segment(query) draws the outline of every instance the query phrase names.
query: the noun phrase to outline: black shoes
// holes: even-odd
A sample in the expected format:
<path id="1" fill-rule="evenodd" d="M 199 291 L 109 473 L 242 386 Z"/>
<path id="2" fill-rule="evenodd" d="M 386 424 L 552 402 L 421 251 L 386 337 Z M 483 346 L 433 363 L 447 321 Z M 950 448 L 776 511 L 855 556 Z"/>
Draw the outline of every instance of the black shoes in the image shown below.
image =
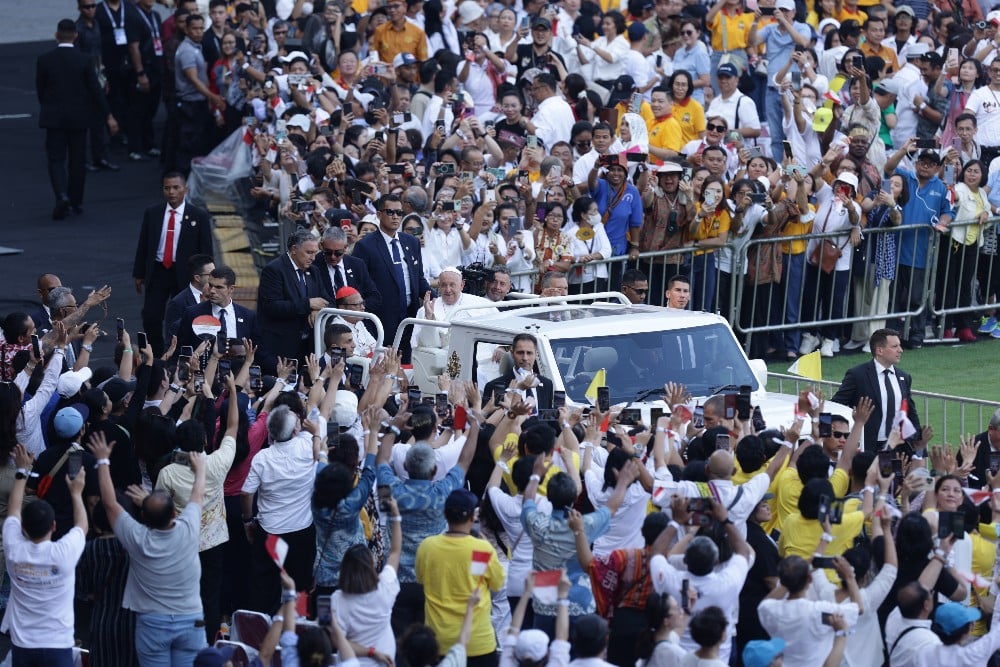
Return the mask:
<path id="1" fill-rule="evenodd" d="M 57 203 L 52 213 L 52 220 L 61 220 L 65 219 L 72 205 L 68 197 L 64 195 L 58 199 Z"/>

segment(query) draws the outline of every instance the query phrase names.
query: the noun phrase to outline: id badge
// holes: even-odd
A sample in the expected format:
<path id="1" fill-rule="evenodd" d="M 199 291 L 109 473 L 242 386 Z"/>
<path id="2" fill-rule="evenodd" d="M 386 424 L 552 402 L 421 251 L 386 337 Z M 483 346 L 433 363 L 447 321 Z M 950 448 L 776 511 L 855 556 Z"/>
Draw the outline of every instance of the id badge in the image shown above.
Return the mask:
<path id="1" fill-rule="evenodd" d="M 124 27 L 115 27 L 113 31 L 116 46 L 123 46 L 127 45 L 127 41 L 126 32 Z"/>
<path id="2" fill-rule="evenodd" d="M 154 54 L 158 57 L 162 57 L 164 53 L 162 43 L 159 37 L 153 37 L 153 42 Z"/>

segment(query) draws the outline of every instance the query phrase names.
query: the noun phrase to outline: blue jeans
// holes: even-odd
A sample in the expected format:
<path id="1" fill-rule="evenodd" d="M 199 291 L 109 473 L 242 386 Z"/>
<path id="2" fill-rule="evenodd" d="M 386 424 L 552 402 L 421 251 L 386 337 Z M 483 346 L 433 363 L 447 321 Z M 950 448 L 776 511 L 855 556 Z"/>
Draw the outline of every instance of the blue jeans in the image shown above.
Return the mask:
<path id="1" fill-rule="evenodd" d="M 208 646 L 201 614 L 191 615 L 136 614 L 135 640 L 136 650 L 140 664 L 144 667 L 190 667 L 198 651 Z"/>
<path id="2" fill-rule="evenodd" d="M 25 648 L 12 646 L 12 667 L 70 667 L 74 665 L 72 648 Z"/>
<path id="3" fill-rule="evenodd" d="M 765 110 L 771 144 L 770 145 L 773 157 L 778 164 L 782 163 L 784 156 L 782 142 L 785 138 L 783 127 L 783 110 L 781 102 L 781 93 L 775 88 L 769 86 L 766 90 L 765 97 Z"/>
<path id="4" fill-rule="evenodd" d="M 784 324 L 794 324 L 799 323 L 805 260 L 806 254 L 802 252 L 794 255 L 783 254 L 783 276 L 782 280 L 785 288 L 785 307 Z M 784 330 L 784 350 L 797 352 L 801 341 L 801 331 L 797 329 Z"/>
<path id="5" fill-rule="evenodd" d="M 692 257 L 692 270 L 690 278 L 691 302 L 690 310 L 697 311 L 714 312 L 717 272 L 714 251 Z"/>

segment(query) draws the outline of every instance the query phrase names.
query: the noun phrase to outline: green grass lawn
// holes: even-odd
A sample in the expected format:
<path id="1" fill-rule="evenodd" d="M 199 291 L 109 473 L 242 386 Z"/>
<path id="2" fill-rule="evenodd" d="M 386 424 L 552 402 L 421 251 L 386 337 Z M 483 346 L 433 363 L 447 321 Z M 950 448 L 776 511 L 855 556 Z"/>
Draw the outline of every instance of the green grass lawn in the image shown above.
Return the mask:
<path id="1" fill-rule="evenodd" d="M 959 434 L 964 432 L 979 433 L 985 429 L 993 410 L 1000 406 L 1000 340 L 990 338 L 982 339 L 977 343 L 961 345 L 930 345 L 918 350 L 905 350 L 899 366 L 913 376 L 913 390 L 991 401 L 992 405 L 987 407 L 968 406 L 963 414 L 959 404 L 935 399 L 917 398 L 918 413 L 923 423 L 930 423 L 935 429 L 934 443 L 940 443 L 945 436 L 950 444 L 957 446 Z M 869 359 L 870 355 L 842 353 L 833 358 L 822 360 L 822 372 L 824 380 L 839 384 L 848 369 Z M 782 362 L 768 362 L 769 371 L 786 374 L 789 364 Z M 823 391 L 830 395 L 830 387 Z"/>

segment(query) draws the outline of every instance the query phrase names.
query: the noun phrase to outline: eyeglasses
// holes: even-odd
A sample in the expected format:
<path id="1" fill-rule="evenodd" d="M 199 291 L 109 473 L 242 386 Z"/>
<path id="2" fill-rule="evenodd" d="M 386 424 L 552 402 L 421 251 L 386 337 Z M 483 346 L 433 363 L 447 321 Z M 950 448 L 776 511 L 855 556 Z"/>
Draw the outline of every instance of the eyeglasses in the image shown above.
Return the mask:
<path id="1" fill-rule="evenodd" d="M 575 142 L 574 146 L 578 148 L 587 147 L 591 146 L 592 145 L 592 141 L 584 141 L 583 140 Z"/>
<path id="2" fill-rule="evenodd" d="M 358 302 L 346 302 L 338 305 L 347 308 L 353 308 L 364 307 L 364 301 L 360 301 Z"/>
<path id="3" fill-rule="evenodd" d="M 382 212 L 387 215 L 393 217 L 402 217 L 403 213 L 403 209 L 384 209 Z"/>
<path id="4" fill-rule="evenodd" d="M 321 252 L 327 257 L 332 256 L 341 257 L 346 254 L 346 250 L 333 250 L 325 249 Z"/>
<path id="5" fill-rule="evenodd" d="M 422 231 L 423 231 L 422 227 L 407 227 L 409 228 L 404 228 L 404 232 L 411 235 L 418 236 L 422 235 Z"/>
<path id="6" fill-rule="evenodd" d="M 848 432 L 832 431 L 832 437 L 836 439 L 845 439 L 849 437 L 850 433 Z"/>
<path id="7" fill-rule="evenodd" d="M 708 131 L 724 132 L 728 129 L 725 125 L 718 125 L 709 123 L 705 125 Z"/>
<path id="8" fill-rule="evenodd" d="M 503 196 L 502 195 L 501 200 L 505 202 L 516 202 L 518 197 L 514 196 Z"/>
<path id="9" fill-rule="evenodd" d="M 681 35 L 688 36 L 695 35 L 698 33 L 695 31 L 690 30 L 681 31 Z"/>
<path id="10" fill-rule="evenodd" d="M 276 30 L 272 32 L 275 36 L 280 35 L 288 34 L 289 30 Z"/>

